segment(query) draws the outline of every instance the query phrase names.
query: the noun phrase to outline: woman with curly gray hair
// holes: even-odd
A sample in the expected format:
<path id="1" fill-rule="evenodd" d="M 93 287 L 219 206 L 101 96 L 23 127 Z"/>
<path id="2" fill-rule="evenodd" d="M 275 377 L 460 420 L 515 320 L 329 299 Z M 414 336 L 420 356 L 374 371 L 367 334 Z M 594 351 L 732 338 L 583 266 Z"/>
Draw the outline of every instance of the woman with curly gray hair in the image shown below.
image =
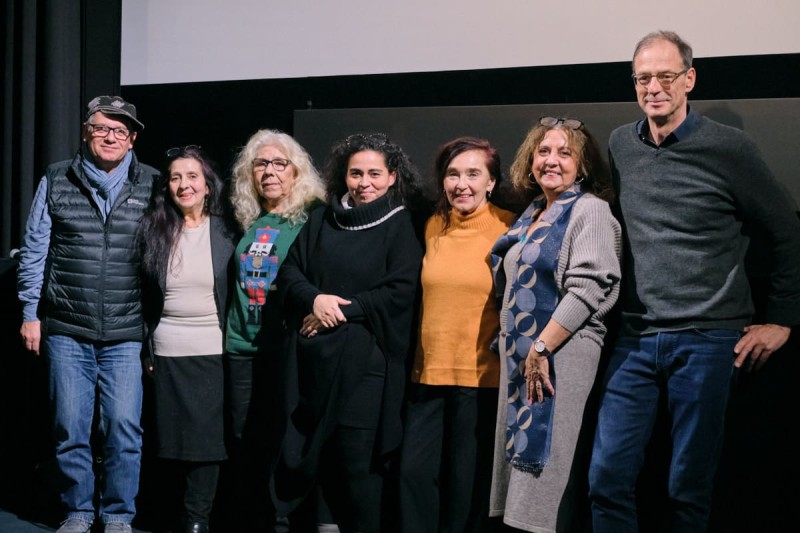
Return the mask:
<path id="1" fill-rule="evenodd" d="M 253 134 L 239 153 L 233 167 L 231 200 L 236 218 L 244 233 L 234 252 L 235 280 L 226 334 L 227 376 L 234 463 L 237 467 L 236 485 L 241 492 L 235 499 L 243 512 L 234 513 L 239 517 L 252 517 L 255 503 L 261 509 L 267 498 L 264 479 L 269 458 L 264 455 L 265 428 L 257 414 L 270 402 L 262 385 L 278 345 L 279 329 L 283 321 L 281 307 L 274 295 L 274 281 L 290 246 L 306 221 L 309 209 L 325 200 L 324 187 L 308 153 L 289 135 L 275 130 L 263 129 Z"/>

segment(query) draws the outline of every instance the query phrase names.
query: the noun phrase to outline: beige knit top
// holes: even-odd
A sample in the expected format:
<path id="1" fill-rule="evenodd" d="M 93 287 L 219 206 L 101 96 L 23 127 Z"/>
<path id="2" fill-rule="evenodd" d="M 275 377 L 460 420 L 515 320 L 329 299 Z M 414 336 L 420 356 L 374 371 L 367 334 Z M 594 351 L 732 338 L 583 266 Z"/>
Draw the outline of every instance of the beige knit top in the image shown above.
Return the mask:
<path id="1" fill-rule="evenodd" d="M 210 226 L 208 217 L 201 225 L 195 228 L 185 228 L 176 244 L 176 249 L 169 261 L 162 317 L 153 335 L 154 351 L 156 355 L 172 357 L 221 354 L 223 350 L 223 335 L 219 325 L 214 296 L 214 284 L 210 237 Z"/>

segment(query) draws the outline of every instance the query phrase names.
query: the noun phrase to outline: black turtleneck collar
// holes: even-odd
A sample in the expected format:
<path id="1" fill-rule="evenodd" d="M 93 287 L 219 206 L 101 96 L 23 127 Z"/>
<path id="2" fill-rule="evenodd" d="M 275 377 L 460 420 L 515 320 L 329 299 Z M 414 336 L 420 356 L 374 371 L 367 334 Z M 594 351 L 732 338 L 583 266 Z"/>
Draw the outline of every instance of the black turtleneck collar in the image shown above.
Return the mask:
<path id="1" fill-rule="evenodd" d="M 375 200 L 357 207 L 347 208 L 343 205 L 341 198 L 334 199 L 331 203 L 333 211 L 333 216 L 336 223 L 341 229 L 352 231 L 364 230 L 378 225 L 387 220 L 397 213 L 405 209 L 404 205 L 399 205 L 387 194 Z"/>

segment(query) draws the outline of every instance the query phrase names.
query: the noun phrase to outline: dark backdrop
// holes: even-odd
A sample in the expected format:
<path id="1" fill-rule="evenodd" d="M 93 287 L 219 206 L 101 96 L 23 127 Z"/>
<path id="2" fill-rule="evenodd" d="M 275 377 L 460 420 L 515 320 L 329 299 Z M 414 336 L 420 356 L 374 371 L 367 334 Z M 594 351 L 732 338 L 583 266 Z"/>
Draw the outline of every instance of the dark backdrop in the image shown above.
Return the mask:
<path id="1" fill-rule="evenodd" d="M 139 107 L 146 129 L 137 141 L 137 152 L 144 161 L 159 164 L 165 148 L 188 144 L 198 144 L 204 147 L 224 170 L 229 167 L 236 152 L 257 129 L 267 127 L 295 133 L 294 114 L 300 110 L 344 110 L 348 109 L 485 106 L 635 102 L 630 62 L 424 73 L 342 76 L 131 86 L 122 86 L 122 94 Z M 772 99 L 800 97 L 800 56 L 792 54 L 694 59 L 699 78 L 690 100 Z"/>
<path id="2" fill-rule="evenodd" d="M 619 103 L 573 103 L 444 107 L 430 107 L 311 110 L 295 111 L 294 136 L 318 162 L 324 160 L 332 143 L 354 132 L 385 132 L 402 147 L 429 178 L 426 182 L 431 193 L 435 192 L 435 184 L 431 178 L 437 146 L 459 136 L 470 135 L 490 139 L 500 156 L 504 172 L 510 167 L 519 145 L 529 129 L 541 116 L 565 116 L 581 119 L 596 138 L 603 154 L 607 152 L 607 140 L 612 130 L 621 124 L 635 121 L 643 117 L 637 102 Z M 800 123 L 800 98 L 773 98 L 775 99 L 692 100 L 692 106 L 696 111 L 717 121 L 743 130 L 749 134 L 762 149 L 762 155 L 776 177 L 792 195 L 796 204 L 800 204 L 800 181 L 797 176 L 800 163 L 795 126 Z M 514 195 L 503 194 L 511 187 L 507 181 L 500 184 L 500 203 Z M 669 191 L 677 195 L 681 191 Z"/>
<path id="3" fill-rule="evenodd" d="M 9 250 L 19 247 L 26 219 L 35 187 L 47 164 L 72 157 L 77 150 L 86 103 L 97 94 L 119 94 L 120 64 L 121 0 L 5 0 L 0 20 L 4 47 L 0 62 L 4 77 L 0 139 L 2 150 L 0 161 L 0 257 L 8 257 Z"/>

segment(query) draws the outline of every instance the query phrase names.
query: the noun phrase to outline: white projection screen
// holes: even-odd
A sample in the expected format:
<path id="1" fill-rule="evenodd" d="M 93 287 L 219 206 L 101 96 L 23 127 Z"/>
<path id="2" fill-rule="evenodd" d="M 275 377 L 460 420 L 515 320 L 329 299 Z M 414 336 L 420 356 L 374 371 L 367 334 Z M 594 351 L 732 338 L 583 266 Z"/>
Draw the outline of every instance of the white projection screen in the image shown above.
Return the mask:
<path id="1" fill-rule="evenodd" d="M 666 4 L 644 3 L 639 0 L 580 0 L 572 2 L 554 2 L 542 0 L 343 0 L 279 0 L 122 0 L 121 85 L 130 85 L 392 73 L 427 72 L 629 61 L 634 43 L 645 34 L 656 29 L 676 30 L 693 46 L 696 57 L 711 57 L 795 53 L 800 52 L 800 2 L 792 0 L 675 0 Z"/>

